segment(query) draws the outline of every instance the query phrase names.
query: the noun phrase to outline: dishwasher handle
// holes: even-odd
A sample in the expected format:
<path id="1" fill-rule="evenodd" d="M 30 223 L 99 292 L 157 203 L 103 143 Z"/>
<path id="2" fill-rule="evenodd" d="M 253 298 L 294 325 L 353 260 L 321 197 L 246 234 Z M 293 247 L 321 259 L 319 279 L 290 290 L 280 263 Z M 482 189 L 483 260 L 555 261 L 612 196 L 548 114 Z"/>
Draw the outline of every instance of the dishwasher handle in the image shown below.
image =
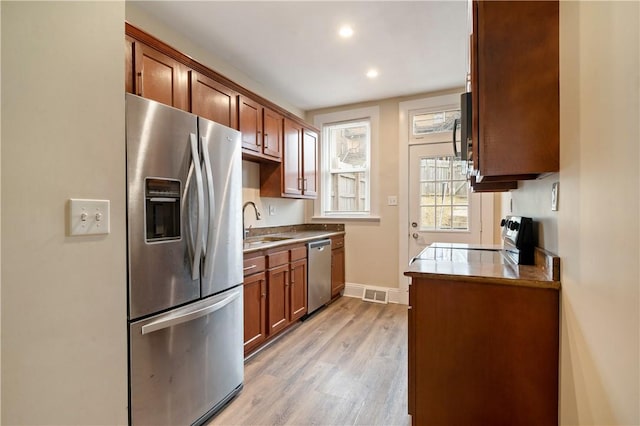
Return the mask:
<path id="1" fill-rule="evenodd" d="M 319 251 L 323 251 L 326 246 L 331 246 L 331 240 L 329 239 L 323 239 L 325 240 L 320 240 L 311 242 L 307 244 L 309 250 L 314 249 L 319 249 Z"/>

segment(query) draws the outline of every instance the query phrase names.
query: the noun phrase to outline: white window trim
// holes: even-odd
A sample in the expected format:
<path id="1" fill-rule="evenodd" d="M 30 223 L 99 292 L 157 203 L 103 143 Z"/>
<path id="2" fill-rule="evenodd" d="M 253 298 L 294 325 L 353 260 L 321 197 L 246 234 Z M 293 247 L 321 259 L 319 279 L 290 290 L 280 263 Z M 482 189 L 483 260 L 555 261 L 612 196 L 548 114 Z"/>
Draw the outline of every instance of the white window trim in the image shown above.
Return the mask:
<path id="1" fill-rule="evenodd" d="M 314 213 L 311 219 L 328 220 L 369 221 L 380 221 L 379 210 L 378 181 L 379 172 L 378 167 L 379 125 L 379 106 L 334 112 L 325 114 L 319 114 L 314 117 L 314 125 L 322 131 L 323 125 L 344 121 L 353 121 L 361 119 L 368 119 L 370 122 L 370 163 L 369 167 L 370 189 L 369 212 L 357 213 L 349 212 L 323 213 L 321 204 L 323 199 L 324 181 L 324 171 L 329 170 L 328 161 L 323 154 L 327 149 L 326 142 L 322 136 L 321 139 L 319 157 L 320 170 L 321 176 L 317 199 L 314 202 Z"/>

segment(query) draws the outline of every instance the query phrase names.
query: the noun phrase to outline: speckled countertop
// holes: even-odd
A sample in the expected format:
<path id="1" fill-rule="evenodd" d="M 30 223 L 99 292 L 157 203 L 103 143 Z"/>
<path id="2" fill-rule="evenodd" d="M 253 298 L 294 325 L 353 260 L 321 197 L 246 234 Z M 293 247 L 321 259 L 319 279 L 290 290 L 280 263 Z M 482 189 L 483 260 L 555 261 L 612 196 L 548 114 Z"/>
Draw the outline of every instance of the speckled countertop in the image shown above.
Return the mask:
<path id="1" fill-rule="evenodd" d="M 431 249 L 439 246 L 437 244 L 426 249 L 418 256 L 412 262 L 403 275 L 415 278 L 421 278 L 442 280 L 459 281 L 532 287 L 553 289 L 560 290 L 559 271 L 559 258 L 552 254 L 541 249 L 536 250 L 536 265 L 520 265 L 502 262 L 496 258 L 500 256 L 499 252 L 485 251 L 486 254 L 494 255 L 497 260 L 493 261 L 491 256 L 484 256 L 482 260 L 466 259 L 462 261 L 455 256 L 455 250 L 466 250 L 470 248 L 479 248 L 478 246 L 468 247 L 452 247 L 454 255 L 446 257 L 438 256 L 427 256 L 421 255 Z M 495 245 L 490 248 L 495 250 Z"/>
<path id="2" fill-rule="evenodd" d="M 281 246 L 288 245 L 322 239 L 346 234 L 345 233 L 343 224 L 304 224 L 287 226 L 260 228 L 249 228 L 249 235 L 245 241 L 243 247 L 243 253 L 245 254 Z M 261 241 L 263 237 L 279 239 L 275 241 Z"/>

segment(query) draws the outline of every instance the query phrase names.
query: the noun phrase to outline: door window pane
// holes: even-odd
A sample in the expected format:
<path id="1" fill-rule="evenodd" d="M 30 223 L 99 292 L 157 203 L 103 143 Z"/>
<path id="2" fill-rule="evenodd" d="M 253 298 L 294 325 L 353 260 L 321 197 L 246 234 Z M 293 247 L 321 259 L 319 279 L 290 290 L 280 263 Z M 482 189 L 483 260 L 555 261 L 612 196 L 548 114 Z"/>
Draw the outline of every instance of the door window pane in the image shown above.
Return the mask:
<path id="1" fill-rule="evenodd" d="M 463 162 L 451 156 L 440 156 L 436 157 L 424 157 L 420 159 L 420 231 L 437 230 L 469 230 L 469 185 L 464 174 L 461 173 Z"/>

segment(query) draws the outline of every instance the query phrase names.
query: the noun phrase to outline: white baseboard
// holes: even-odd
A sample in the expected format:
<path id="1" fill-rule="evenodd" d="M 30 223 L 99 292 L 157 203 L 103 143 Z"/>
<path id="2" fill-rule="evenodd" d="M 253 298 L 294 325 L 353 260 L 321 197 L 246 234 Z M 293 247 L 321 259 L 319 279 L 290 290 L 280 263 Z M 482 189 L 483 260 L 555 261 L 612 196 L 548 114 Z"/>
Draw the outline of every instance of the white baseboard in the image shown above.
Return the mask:
<path id="1" fill-rule="evenodd" d="M 345 283 L 345 287 L 344 291 L 343 296 L 355 298 L 362 298 L 364 288 L 374 288 L 382 290 L 386 290 L 388 293 L 388 299 L 389 303 L 404 304 L 408 304 L 408 296 L 402 297 L 403 293 L 397 288 L 392 288 L 377 286 L 368 285 L 356 283 Z"/>

